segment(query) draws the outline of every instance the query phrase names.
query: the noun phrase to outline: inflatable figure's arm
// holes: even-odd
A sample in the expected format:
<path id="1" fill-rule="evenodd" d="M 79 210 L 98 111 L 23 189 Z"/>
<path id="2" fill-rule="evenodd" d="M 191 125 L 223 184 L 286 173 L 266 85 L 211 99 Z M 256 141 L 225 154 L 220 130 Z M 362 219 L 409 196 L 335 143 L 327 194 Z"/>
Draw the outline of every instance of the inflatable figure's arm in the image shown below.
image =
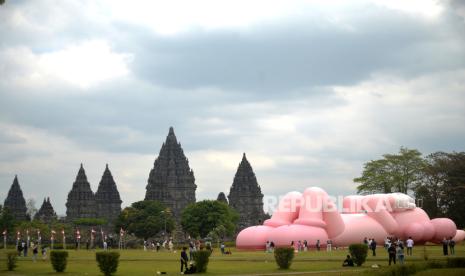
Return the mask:
<path id="1" fill-rule="evenodd" d="M 393 210 L 388 208 L 393 202 L 393 198 L 386 194 L 379 194 L 377 195 L 369 195 L 364 198 L 362 202 L 362 207 L 367 213 L 367 215 L 374 219 L 383 226 L 387 233 L 395 233 L 398 228 L 398 224 L 390 212 Z"/>
<path id="2" fill-rule="evenodd" d="M 323 208 L 323 219 L 326 223 L 326 227 L 327 233 L 329 238 L 332 239 L 344 232 L 345 228 L 345 224 L 340 213 L 339 213 L 335 204 L 335 203 L 328 198 Z"/>
<path id="3" fill-rule="evenodd" d="M 283 225 L 287 225 L 292 224 L 299 214 L 300 208 L 302 204 L 302 194 L 299 192 L 293 191 L 295 192 L 290 192 L 285 195 L 280 201 L 277 210 L 273 213 L 272 217 L 264 222 L 265 226 L 277 227 Z"/>

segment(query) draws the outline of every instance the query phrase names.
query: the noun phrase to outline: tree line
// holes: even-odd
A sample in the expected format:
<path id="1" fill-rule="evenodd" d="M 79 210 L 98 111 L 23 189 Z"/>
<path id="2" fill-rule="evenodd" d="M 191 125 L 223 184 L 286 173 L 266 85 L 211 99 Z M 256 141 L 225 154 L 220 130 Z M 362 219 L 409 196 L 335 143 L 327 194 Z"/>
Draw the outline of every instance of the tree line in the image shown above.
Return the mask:
<path id="1" fill-rule="evenodd" d="M 412 195 L 431 218 L 442 217 L 448 217 L 455 221 L 459 228 L 465 227 L 465 152 L 435 152 L 428 155 L 424 156 L 418 150 L 401 147 L 398 153 L 394 154 L 385 154 L 379 159 L 366 162 L 361 176 L 354 179 L 354 183 L 359 183 L 356 190 L 360 194 L 387 193 L 400 192 Z"/>

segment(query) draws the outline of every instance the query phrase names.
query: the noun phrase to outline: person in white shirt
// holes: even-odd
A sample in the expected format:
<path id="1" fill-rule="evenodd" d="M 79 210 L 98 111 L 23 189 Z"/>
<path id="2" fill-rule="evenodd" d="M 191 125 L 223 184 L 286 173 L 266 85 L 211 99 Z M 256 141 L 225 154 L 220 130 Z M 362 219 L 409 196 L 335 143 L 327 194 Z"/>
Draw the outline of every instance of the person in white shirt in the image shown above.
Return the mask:
<path id="1" fill-rule="evenodd" d="M 407 255 L 410 255 L 411 257 L 412 254 L 414 242 L 412 238 L 410 237 L 409 237 L 406 242 L 407 248 Z"/>

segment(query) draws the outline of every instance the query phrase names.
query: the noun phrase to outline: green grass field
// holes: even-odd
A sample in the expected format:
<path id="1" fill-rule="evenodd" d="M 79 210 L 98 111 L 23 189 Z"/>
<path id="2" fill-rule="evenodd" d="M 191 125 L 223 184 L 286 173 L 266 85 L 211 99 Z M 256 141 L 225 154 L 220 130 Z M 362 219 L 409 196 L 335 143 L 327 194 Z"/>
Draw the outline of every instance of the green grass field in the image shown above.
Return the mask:
<path id="1" fill-rule="evenodd" d="M 232 250 L 232 255 L 221 255 L 216 249 L 211 257 L 207 275 L 250 275 L 279 274 L 283 273 L 297 275 L 343 275 L 375 274 L 379 269 L 370 268 L 374 263 L 383 267 L 387 266 L 387 254 L 383 248 L 378 248 L 376 257 L 368 256 L 367 261 L 362 267 L 346 268 L 340 267 L 348 249 L 332 250 L 332 252 L 320 251 L 301 252 L 297 254 L 290 270 L 279 270 L 275 264 L 273 254 L 258 252 Z M 159 252 L 136 250 L 122 250 L 117 275 L 156 275 L 157 271 L 165 271 L 169 275 L 180 275 L 179 250 L 175 253 L 166 251 Z M 101 275 L 95 260 L 95 251 L 79 250 L 81 251 L 69 250 L 68 264 L 65 275 Z M 51 275 L 55 274 L 49 261 L 39 260 L 34 264 L 31 257 L 19 257 L 18 266 L 14 272 L 6 271 L 4 252 L 0 249 L 1 255 L 0 275 Z M 442 259 L 442 248 L 438 246 L 425 246 L 430 259 Z M 414 248 L 414 256 L 406 258 L 406 262 L 418 262 L 423 260 L 423 246 Z M 424 271 L 419 275 L 435 275 L 449 270 L 436 270 Z M 465 246 L 456 246 L 456 256 L 465 256 Z M 451 273 L 447 272 L 448 275 L 465 275 L 465 270 L 453 269 Z"/>

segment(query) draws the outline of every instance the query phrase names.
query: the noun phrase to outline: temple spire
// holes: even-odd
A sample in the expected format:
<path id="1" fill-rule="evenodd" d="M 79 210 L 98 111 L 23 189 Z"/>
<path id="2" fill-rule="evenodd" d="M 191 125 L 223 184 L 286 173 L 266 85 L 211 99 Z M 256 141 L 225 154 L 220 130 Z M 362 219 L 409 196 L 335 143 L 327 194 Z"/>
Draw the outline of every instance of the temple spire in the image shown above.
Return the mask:
<path id="1" fill-rule="evenodd" d="M 239 221 L 239 230 L 249 226 L 260 224 L 263 220 L 265 215 L 263 209 L 263 195 L 259 186 L 254 172 L 253 171 L 252 167 L 246 157 L 245 152 L 237 170 L 228 196 L 229 200 L 229 205 L 237 210 L 240 216 Z"/>
<path id="2" fill-rule="evenodd" d="M 8 208 L 16 220 L 21 221 L 25 220 L 29 220 L 27 213 L 26 203 L 24 198 L 23 193 L 20 187 L 17 175 L 15 175 L 13 182 L 8 193 L 7 197 L 4 202 L 4 207 Z"/>
<path id="3" fill-rule="evenodd" d="M 146 190 L 145 200 L 156 200 L 161 202 L 171 209 L 175 218 L 180 219 L 181 211 L 189 204 L 195 202 L 195 192 L 196 188 L 194 175 L 189 166 L 189 162 L 184 154 L 183 150 L 178 142 L 172 127 L 170 127 L 166 140 L 162 145 L 158 156 L 150 173 Z"/>
<path id="4" fill-rule="evenodd" d="M 97 212 L 96 208 L 96 204 L 94 194 L 91 189 L 90 184 L 87 180 L 87 177 L 82 163 L 81 163 L 75 182 L 74 182 L 71 190 L 68 194 L 68 197 L 66 205 L 67 209 L 66 213 L 68 221 L 72 221 L 79 218 L 95 218 Z"/>
<path id="5" fill-rule="evenodd" d="M 107 163 L 95 196 L 98 212 L 97 216 L 101 218 L 106 218 L 111 225 L 121 212 L 121 205 L 122 201 L 115 182 Z"/>
<path id="6" fill-rule="evenodd" d="M 44 199 L 42 205 L 36 214 L 35 213 L 34 219 L 45 223 L 49 223 L 57 219 L 57 216 L 50 202 L 50 198 L 48 197 Z"/>

